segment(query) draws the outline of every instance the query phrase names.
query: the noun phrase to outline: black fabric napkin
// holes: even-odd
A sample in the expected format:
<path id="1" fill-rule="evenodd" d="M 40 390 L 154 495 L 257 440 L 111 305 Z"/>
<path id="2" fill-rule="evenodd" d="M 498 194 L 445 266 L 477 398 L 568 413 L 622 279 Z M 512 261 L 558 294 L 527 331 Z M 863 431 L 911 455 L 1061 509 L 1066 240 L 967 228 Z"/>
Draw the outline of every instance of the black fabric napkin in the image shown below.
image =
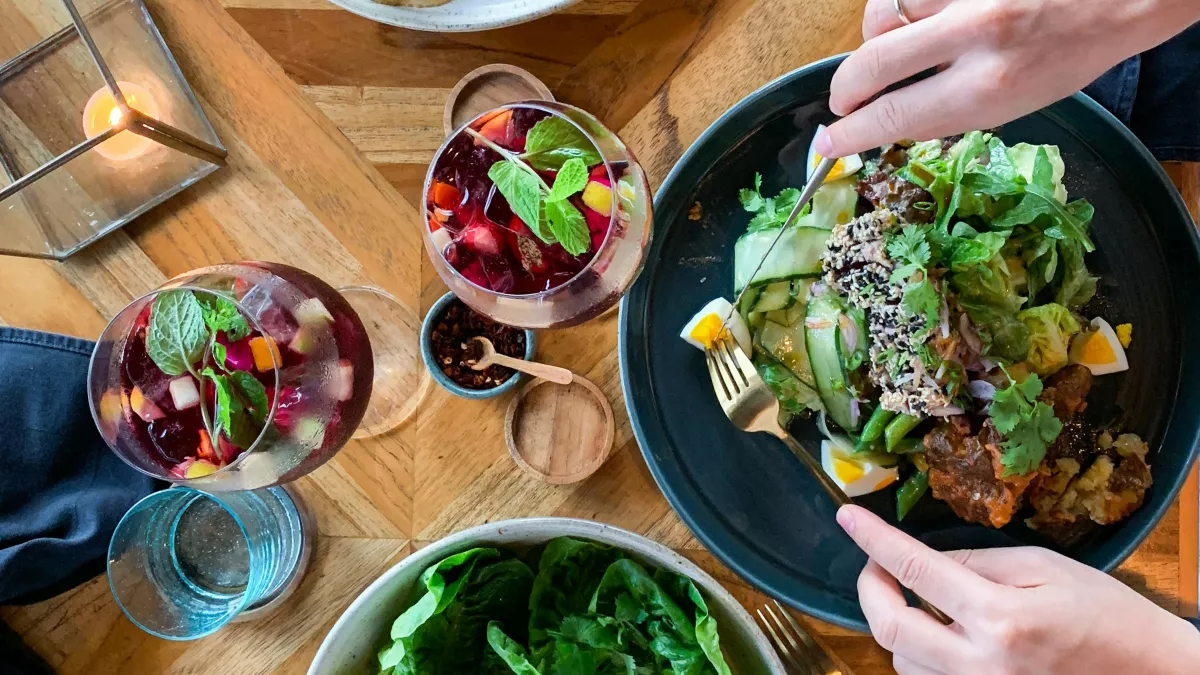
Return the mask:
<path id="1" fill-rule="evenodd" d="M 1200 87 L 1200 22 L 1164 44 L 1121 63 L 1084 90 L 1128 126 L 1160 161 L 1179 161 L 1200 162 Z"/>
<path id="2" fill-rule="evenodd" d="M 155 481 L 126 465 L 106 446 L 95 426 L 89 410 L 86 381 L 93 344 L 85 340 L 41 332 L 0 328 L 0 604 L 25 604 L 51 597 L 104 572 L 108 542 L 118 521 L 135 502 L 156 488 Z M 30 659 L 30 654 L 10 631 L 0 630 L 0 673 L 48 673 Z"/>

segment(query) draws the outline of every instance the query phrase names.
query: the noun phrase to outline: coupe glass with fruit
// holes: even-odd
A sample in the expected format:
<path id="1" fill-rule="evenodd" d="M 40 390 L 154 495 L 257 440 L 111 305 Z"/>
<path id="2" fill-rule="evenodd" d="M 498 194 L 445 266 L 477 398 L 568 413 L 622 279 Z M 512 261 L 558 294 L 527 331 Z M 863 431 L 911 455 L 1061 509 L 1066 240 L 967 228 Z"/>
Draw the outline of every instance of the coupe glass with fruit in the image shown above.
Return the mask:
<path id="1" fill-rule="evenodd" d="M 601 314 L 617 302 L 640 272 L 651 231 L 651 197 L 645 174 L 625 145 L 593 116 L 577 108 L 553 102 L 518 102 L 487 112 L 453 133 L 437 154 L 425 179 L 426 247 L 440 276 L 455 294 L 474 309 L 503 323 L 529 328 L 555 328 L 579 324 Z"/>
<path id="2" fill-rule="evenodd" d="M 371 346 L 360 318 L 338 292 L 309 273 L 283 265 L 255 261 L 206 267 L 173 279 L 154 292 L 133 302 L 111 321 L 98 341 L 89 369 L 89 396 L 93 416 L 108 445 L 133 468 L 161 479 L 216 491 L 257 489 L 291 481 L 323 464 L 349 440 L 363 417 L 371 396 L 373 365 Z"/>

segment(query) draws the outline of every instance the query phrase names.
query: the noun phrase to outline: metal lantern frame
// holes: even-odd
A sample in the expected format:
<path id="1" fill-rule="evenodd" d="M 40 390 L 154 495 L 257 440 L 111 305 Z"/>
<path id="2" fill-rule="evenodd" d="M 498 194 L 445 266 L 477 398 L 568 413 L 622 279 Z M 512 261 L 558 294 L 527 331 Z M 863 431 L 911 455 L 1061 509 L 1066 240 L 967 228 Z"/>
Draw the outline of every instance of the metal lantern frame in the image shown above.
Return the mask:
<path id="1" fill-rule="evenodd" d="M 122 114 L 120 121 L 104 131 L 75 145 L 39 167 L 19 177 L 12 157 L 0 145 L 0 168 L 11 183 L 0 190 L 0 203 L 123 131 L 127 131 L 215 166 L 214 170 L 225 165 L 227 152 L 223 147 L 209 143 L 163 121 L 143 113 L 130 106 L 111 70 L 93 38 L 74 0 L 61 0 L 70 16 L 71 23 L 0 65 L 0 85 L 76 37 L 82 41 Z M 58 255 L 0 249 L 0 255 L 62 260 L 105 235 L 121 227 L 184 189 L 184 184 L 155 196 L 139 207 L 110 224 L 105 230 Z M 181 92 L 198 112 L 202 109 L 194 93 L 182 77 L 178 65 L 153 21 L 148 21 L 148 28 L 163 51 L 163 56 L 184 84 Z M 143 0 L 112 0 L 90 14 L 88 18 L 101 17 L 106 13 L 133 3 L 142 11 L 146 11 Z"/>

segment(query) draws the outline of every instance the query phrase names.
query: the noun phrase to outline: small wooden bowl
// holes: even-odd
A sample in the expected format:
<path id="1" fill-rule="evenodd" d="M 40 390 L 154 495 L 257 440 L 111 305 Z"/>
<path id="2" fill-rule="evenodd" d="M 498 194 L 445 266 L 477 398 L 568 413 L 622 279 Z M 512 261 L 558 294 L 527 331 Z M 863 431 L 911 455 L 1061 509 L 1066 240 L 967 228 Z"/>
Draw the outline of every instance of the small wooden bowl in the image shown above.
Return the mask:
<path id="1" fill-rule="evenodd" d="M 525 100 L 538 100 L 555 101 L 547 86 L 530 73 L 520 68 L 505 64 L 491 64 L 475 69 L 463 77 L 450 92 L 446 101 L 443 118 L 444 133 L 448 136 L 457 128 L 473 120 L 480 114 L 509 103 Z"/>
<path id="2" fill-rule="evenodd" d="M 611 406 L 602 391 L 591 381 L 577 375 L 571 385 L 555 385 L 539 378 L 527 384 L 511 402 L 506 414 L 505 437 L 512 459 L 524 470 L 551 484 L 569 484 L 579 482 L 594 473 L 609 458 L 614 437 L 614 420 Z"/>

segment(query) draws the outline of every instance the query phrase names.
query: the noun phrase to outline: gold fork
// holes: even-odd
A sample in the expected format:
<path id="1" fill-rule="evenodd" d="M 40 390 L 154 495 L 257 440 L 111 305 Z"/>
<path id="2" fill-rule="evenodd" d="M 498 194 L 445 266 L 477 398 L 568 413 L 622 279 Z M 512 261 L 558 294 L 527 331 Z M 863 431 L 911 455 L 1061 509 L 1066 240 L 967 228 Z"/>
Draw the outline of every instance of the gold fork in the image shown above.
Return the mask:
<path id="1" fill-rule="evenodd" d="M 737 428 L 749 432 L 765 432 L 781 440 L 814 476 L 838 506 L 852 503 L 849 497 L 825 472 L 817 459 L 785 431 L 780 422 L 780 404 L 749 359 L 736 344 L 727 338 L 718 340 L 706 352 L 706 359 L 714 390 L 724 412 Z"/>
<path id="2" fill-rule="evenodd" d="M 756 612 L 761 622 L 770 635 L 778 653 L 789 667 L 799 675 L 849 675 L 835 665 L 829 655 L 778 601 L 772 600 L 771 604 L 766 604 Z"/>
<path id="3" fill-rule="evenodd" d="M 780 404 L 741 348 L 726 334 L 706 350 L 706 359 L 714 390 L 723 410 L 732 423 L 743 431 L 768 433 L 783 441 L 789 449 L 805 466 L 839 507 L 852 502 L 842 489 L 826 474 L 818 460 L 785 431 L 779 421 Z M 953 620 L 922 598 L 916 596 L 922 608 L 936 619 L 947 625 Z"/>

